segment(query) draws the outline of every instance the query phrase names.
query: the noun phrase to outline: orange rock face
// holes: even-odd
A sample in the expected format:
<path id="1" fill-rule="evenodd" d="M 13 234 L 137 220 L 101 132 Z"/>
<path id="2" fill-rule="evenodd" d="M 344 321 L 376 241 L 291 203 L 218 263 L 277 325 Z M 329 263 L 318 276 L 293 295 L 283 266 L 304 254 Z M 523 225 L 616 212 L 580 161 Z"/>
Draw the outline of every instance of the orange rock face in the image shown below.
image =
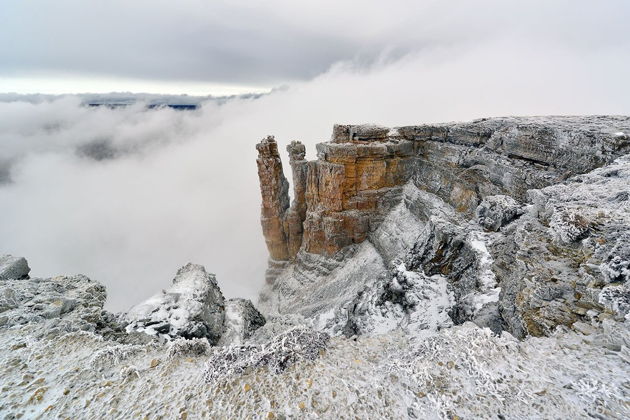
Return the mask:
<path id="1" fill-rule="evenodd" d="M 365 240 L 369 232 L 377 227 L 385 213 L 399 200 L 401 186 L 411 177 L 414 152 L 414 144 L 410 141 L 389 136 L 389 129 L 373 126 L 351 126 L 335 125 L 332 142 L 317 144 L 318 160 L 309 162 L 304 160 L 305 148 L 300 142 L 293 142 L 288 147 L 294 183 L 294 202 L 288 207 L 288 187 L 284 178 L 275 140 L 267 138 L 257 146 L 259 153 L 258 163 L 262 197 L 262 226 L 272 260 L 292 260 L 300 250 L 311 253 L 331 256 L 345 247 Z"/>
<path id="2" fill-rule="evenodd" d="M 261 215 L 261 223 L 266 243 L 271 259 L 282 261 L 290 259 L 287 245 L 287 237 L 284 227 L 285 214 L 289 206 L 288 190 L 289 185 L 283 173 L 282 164 L 275 139 L 270 136 L 263 140 L 256 146 L 259 154 L 257 161 L 262 198 Z"/>

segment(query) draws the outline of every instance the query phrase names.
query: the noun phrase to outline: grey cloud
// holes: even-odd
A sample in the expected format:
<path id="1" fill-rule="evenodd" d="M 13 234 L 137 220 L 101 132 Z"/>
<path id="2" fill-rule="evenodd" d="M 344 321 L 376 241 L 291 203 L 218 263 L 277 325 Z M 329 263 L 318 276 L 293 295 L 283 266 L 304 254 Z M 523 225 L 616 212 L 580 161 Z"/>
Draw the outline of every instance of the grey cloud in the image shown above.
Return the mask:
<path id="1" fill-rule="evenodd" d="M 187 80 L 250 84 L 274 84 L 317 76 L 339 60 L 375 61 L 386 50 L 408 53 L 424 49 L 475 44 L 509 38 L 524 38 L 539 45 L 557 44 L 565 48 L 600 48 L 615 44 L 628 45 L 626 25 L 630 7 L 625 1 L 594 2 L 582 0 L 534 1 L 527 2 L 499 0 L 467 1 L 381 1 L 341 2 L 328 0 L 299 2 L 286 0 L 256 1 L 215 1 L 185 0 L 176 2 L 159 0 L 88 2 L 77 0 L 60 0 L 53 2 L 29 2 L 9 0 L 0 16 L 0 38 L 9 41 L 0 43 L 1 75 L 55 72 L 114 76 L 162 80 Z"/>

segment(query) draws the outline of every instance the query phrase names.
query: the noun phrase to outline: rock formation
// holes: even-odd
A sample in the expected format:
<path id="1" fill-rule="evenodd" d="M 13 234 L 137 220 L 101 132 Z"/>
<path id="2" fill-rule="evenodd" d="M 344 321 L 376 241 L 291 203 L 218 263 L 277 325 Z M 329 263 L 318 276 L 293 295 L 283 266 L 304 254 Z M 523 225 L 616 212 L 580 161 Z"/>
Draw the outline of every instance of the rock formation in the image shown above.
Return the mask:
<path id="1" fill-rule="evenodd" d="M 0 255 L 0 279 L 18 279 L 27 278 L 30 271 L 28 264 L 25 258 L 21 257 L 16 257 L 9 255 Z"/>
<path id="2" fill-rule="evenodd" d="M 240 298 L 226 300 L 225 313 L 224 329 L 219 342 L 220 345 L 240 345 L 247 341 L 256 330 L 265 325 L 266 321 L 264 317 L 249 300 Z"/>
<path id="3" fill-rule="evenodd" d="M 206 272 L 203 266 L 189 263 L 178 270 L 171 287 L 139 304 L 130 309 L 124 319 L 129 323 L 127 327 L 129 331 L 138 331 L 153 335 L 166 335 L 172 337 L 180 336 L 188 338 L 205 337 L 214 345 L 224 332 L 225 300 L 219 288 L 214 275 Z"/>
<path id="4" fill-rule="evenodd" d="M 290 208 L 287 195 L 278 201 L 273 214 L 284 221 L 287 256 L 267 280 L 273 280 L 260 297 L 265 311 L 282 314 L 297 313 L 320 319 L 332 330 L 353 334 L 392 328 L 415 317 L 416 311 L 431 311 L 417 290 L 436 290 L 454 297 L 432 297 L 449 303 L 449 317 L 456 325 L 471 320 L 496 331 L 507 330 L 518 336 L 548 334 L 558 325 L 572 326 L 609 312 L 601 302 L 614 295 L 616 308 L 625 308 L 623 290 L 603 291 L 609 271 L 615 279 L 627 271 L 626 245 L 620 245 L 612 233 L 628 231 L 628 211 L 612 210 L 611 206 L 627 208 L 626 161 L 612 162 L 630 151 L 630 117 L 537 117 L 480 119 L 473 122 L 396 127 L 336 125 L 330 142 L 317 144 L 317 160 L 304 164 L 302 144 L 297 175 L 294 167 L 296 198 Z M 277 235 L 264 232 L 273 258 Z M 274 140 L 273 161 L 278 174 L 282 169 Z M 263 200 L 263 228 L 265 223 L 266 181 L 261 177 Z M 293 235 L 290 246 L 288 231 L 301 232 L 302 242 L 296 254 L 298 235 Z M 611 168 L 608 178 L 593 170 L 607 165 Z M 591 184 L 601 185 L 600 199 L 592 188 Z M 583 194 L 581 205 L 573 204 L 576 194 Z M 624 318 L 624 309 L 619 309 L 612 316 Z M 424 324 L 444 324 L 439 317 Z M 449 284 L 448 291 L 440 288 L 443 280 Z M 257 147 L 264 152 L 267 139 Z M 598 232 L 598 242 L 593 242 L 593 232 Z M 337 308 L 331 320 L 331 307 Z M 572 191 L 574 197 L 561 191 Z"/>
<path id="5" fill-rule="evenodd" d="M 630 418 L 627 369 L 630 356 L 630 143 L 629 117 L 539 117 L 486 119 L 468 123 L 386 128 L 375 126 L 335 125 L 331 142 L 318 145 L 318 160 L 306 162 L 304 145 L 294 141 L 288 146 L 295 196 L 291 204 L 276 141 L 269 137 L 259 144 L 258 166 L 263 197 L 262 224 L 270 255 L 269 281 L 260 295 L 260 313 L 247 299 L 224 299 L 214 276 L 199 265 L 188 264 L 179 270 L 170 287 L 121 315 L 105 311 L 105 287 L 83 275 L 30 279 L 26 259 L 0 255 L 0 414 L 6 418 L 469 418 Z"/>

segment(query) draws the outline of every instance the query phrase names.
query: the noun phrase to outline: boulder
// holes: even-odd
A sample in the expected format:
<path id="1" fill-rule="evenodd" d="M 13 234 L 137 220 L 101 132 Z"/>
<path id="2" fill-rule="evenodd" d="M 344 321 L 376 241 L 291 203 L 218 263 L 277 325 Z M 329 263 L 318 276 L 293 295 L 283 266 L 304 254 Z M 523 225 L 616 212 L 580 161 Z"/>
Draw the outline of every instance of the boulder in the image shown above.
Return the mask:
<path id="1" fill-rule="evenodd" d="M 142 303 L 131 308 L 125 316 L 125 320 L 130 323 L 126 327 L 128 332 L 138 331 L 153 335 L 159 335 L 168 339 L 177 337 L 190 338 L 207 338 L 211 344 L 216 344 L 223 332 L 225 312 L 225 300 L 219 288 L 214 274 L 207 273 L 204 267 L 200 265 L 190 263 L 178 270 L 171 287 L 160 294 L 155 295 Z"/>
<path id="2" fill-rule="evenodd" d="M 25 258 L 21 257 L 15 257 L 11 255 L 0 255 L 0 280 L 9 279 L 25 279 L 29 277 L 28 275 L 30 271 L 28 264 Z"/>
<path id="3" fill-rule="evenodd" d="M 266 321 L 262 314 L 256 309 L 250 300 L 239 298 L 231 299 L 226 302 L 225 317 L 225 329 L 219 344 L 224 345 L 241 344 L 251 336 L 253 332 L 262 326 L 265 325 Z"/>
<path id="4" fill-rule="evenodd" d="M 519 203 L 511 197 L 503 195 L 487 196 L 482 201 L 476 209 L 475 214 L 477 222 L 487 230 L 493 231 L 497 231 L 503 226 L 512 221 L 522 213 Z"/>

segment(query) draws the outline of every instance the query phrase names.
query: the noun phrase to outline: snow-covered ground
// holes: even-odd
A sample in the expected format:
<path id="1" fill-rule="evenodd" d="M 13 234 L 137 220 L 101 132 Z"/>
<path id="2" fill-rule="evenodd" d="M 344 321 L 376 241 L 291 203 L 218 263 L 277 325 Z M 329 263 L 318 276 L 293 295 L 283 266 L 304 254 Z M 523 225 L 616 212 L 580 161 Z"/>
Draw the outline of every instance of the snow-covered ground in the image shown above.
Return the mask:
<path id="1" fill-rule="evenodd" d="M 518 341 L 506 333 L 498 336 L 471 323 L 442 330 L 429 338 L 419 338 L 399 330 L 353 339 L 338 337 L 330 339 L 314 360 L 301 356 L 276 373 L 278 363 L 288 360 L 288 355 L 304 353 L 311 336 L 305 341 L 281 339 L 266 354 L 277 359 L 260 363 L 265 346 L 253 350 L 185 344 L 180 340 L 165 344 L 120 344 L 90 332 L 78 331 L 61 334 L 41 334 L 46 324 L 28 324 L 0 330 L 0 411 L 4 418 L 189 418 L 416 418 L 421 419 L 444 418 L 603 418 L 624 419 L 630 416 L 629 344 L 630 334 L 626 325 L 611 321 L 590 335 L 561 331 L 550 337 Z M 246 366 L 213 376 L 206 373 L 226 365 Z"/>

